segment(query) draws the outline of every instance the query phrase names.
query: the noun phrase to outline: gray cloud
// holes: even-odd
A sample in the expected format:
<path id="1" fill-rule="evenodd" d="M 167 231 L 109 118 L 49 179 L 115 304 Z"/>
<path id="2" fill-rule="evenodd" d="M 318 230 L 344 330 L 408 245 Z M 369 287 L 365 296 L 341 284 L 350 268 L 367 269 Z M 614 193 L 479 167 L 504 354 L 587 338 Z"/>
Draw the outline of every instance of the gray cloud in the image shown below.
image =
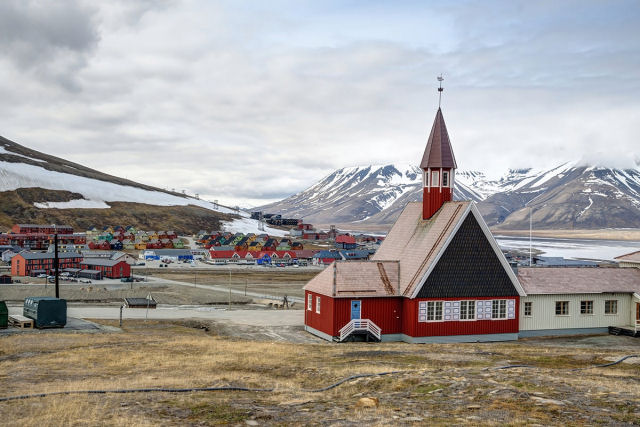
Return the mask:
<path id="1" fill-rule="evenodd" d="M 565 2 L 467 2 L 439 10 L 416 3 L 353 9 L 336 2 L 324 5 L 291 3 L 242 6 L 234 2 L 125 2 L 85 3 L 0 3 L 0 48 L 7 58 L 0 60 L 0 83 L 0 97 L 7 102 L 0 106 L 1 134 L 24 144 L 117 175 L 162 187 L 183 189 L 223 201 L 259 204 L 303 189 L 335 168 L 369 163 L 418 162 L 437 107 L 436 74 L 445 73 L 443 108 L 460 168 L 497 174 L 509 167 L 545 167 L 600 151 L 613 158 L 638 156 L 640 85 L 640 38 L 636 29 L 640 8 L 635 3 Z M 60 85 L 77 91 L 61 94 Z M 1 24 L 11 19 L 12 31 Z"/>
<path id="2" fill-rule="evenodd" d="M 78 70 L 86 65 L 87 57 L 95 48 L 99 40 L 95 22 L 95 10 L 77 1 L 70 0 L 47 3 L 33 0 L 9 0 L 0 3 L 0 52 L 17 67 L 24 71 L 30 72 L 39 77 L 53 81 L 70 90 L 78 89 L 73 76 Z"/>

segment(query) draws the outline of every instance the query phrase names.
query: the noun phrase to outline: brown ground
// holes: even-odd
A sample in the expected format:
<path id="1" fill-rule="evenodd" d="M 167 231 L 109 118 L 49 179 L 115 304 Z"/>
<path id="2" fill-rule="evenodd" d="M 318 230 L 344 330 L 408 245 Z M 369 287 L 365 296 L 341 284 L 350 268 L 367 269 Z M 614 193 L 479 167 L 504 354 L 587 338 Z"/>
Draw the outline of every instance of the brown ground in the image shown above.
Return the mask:
<path id="1" fill-rule="evenodd" d="M 275 389 L 271 392 L 223 391 L 212 392 L 61 395 L 0 402 L 0 419 L 13 425 L 163 425 L 267 424 L 296 425 L 317 424 L 350 425 L 428 424 L 435 425 L 467 424 L 498 425 L 511 424 L 566 425 L 628 425 L 640 423 L 640 365 L 638 359 L 606 368 L 593 368 L 593 365 L 640 352 L 640 339 L 604 336 L 604 345 L 580 345 L 579 340 L 567 343 L 563 340 L 540 340 L 511 343 L 419 345 L 401 344 L 301 344 L 249 341 L 218 336 L 216 329 L 205 330 L 200 322 L 129 322 L 121 333 L 71 334 L 53 330 L 0 337 L 0 397 L 56 391 L 132 388 L 171 388 L 229 386 Z M 393 372 L 397 373 L 353 380 L 333 389 L 316 393 L 305 390 L 323 387 L 355 374 Z M 495 369 L 508 364 L 528 364 L 536 368 Z"/>
<path id="2" fill-rule="evenodd" d="M 258 269 L 246 270 L 231 270 L 231 275 L 226 271 L 222 270 L 210 271 L 200 271 L 196 273 L 192 271 L 160 271 L 153 273 L 153 277 L 189 283 L 195 283 L 206 285 L 218 285 L 226 288 L 230 285 L 232 289 L 244 291 L 245 287 L 249 291 L 263 293 L 267 295 L 281 296 L 285 295 L 303 297 L 304 293 L 302 287 L 321 270 L 300 270 L 273 268 L 263 270 Z"/>
<path id="3" fill-rule="evenodd" d="M 173 280 L 190 284 L 209 285 L 219 285 L 227 289 L 230 283 L 232 289 L 258 293 L 271 296 L 281 297 L 285 295 L 303 297 L 305 292 L 301 289 L 306 282 L 317 274 L 319 270 L 289 269 L 272 268 L 261 270 L 256 268 L 244 270 L 231 270 L 231 282 L 229 278 L 229 271 L 208 269 L 186 270 L 167 270 L 163 269 L 135 270 L 134 275 L 141 277 L 147 277 Z M 68 300 L 92 303 L 121 303 L 125 297 L 145 297 L 150 291 L 158 303 L 175 305 L 186 304 L 210 305 L 215 304 L 227 304 L 229 299 L 228 292 L 179 285 L 168 282 L 137 282 L 131 283 L 94 281 L 90 284 L 77 284 L 69 285 L 61 282 L 60 297 Z M 4 286 L 0 284 L 0 300 L 13 301 L 21 301 L 30 296 L 55 296 L 54 284 L 45 284 L 46 279 L 15 277 L 23 282 L 28 281 L 33 284 Z M 254 298 L 232 293 L 232 303 L 249 303 Z"/>

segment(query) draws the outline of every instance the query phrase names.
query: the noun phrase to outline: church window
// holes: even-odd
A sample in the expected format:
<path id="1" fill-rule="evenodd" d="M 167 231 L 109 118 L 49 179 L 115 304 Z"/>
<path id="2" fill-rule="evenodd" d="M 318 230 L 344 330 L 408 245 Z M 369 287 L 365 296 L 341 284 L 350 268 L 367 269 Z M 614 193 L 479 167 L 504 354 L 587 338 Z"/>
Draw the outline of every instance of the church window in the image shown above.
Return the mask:
<path id="1" fill-rule="evenodd" d="M 474 320 L 475 318 L 475 301 L 461 301 L 460 304 L 460 320 Z"/>
<path id="2" fill-rule="evenodd" d="M 507 312 L 506 307 L 507 303 L 506 300 L 493 300 L 492 303 L 492 319 L 506 319 L 507 317 Z"/>
<path id="3" fill-rule="evenodd" d="M 443 301 L 427 301 L 427 321 L 442 321 L 443 307 Z"/>
<path id="4" fill-rule="evenodd" d="M 439 186 L 439 171 L 432 171 L 431 178 L 431 182 L 430 186 L 432 187 Z"/>
<path id="5" fill-rule="evenodd" d="M 443 172 L 442 181 L 442 186 L 444 187 L 448 187 L 449 185 L 449 172 L 445 171 Z"/>

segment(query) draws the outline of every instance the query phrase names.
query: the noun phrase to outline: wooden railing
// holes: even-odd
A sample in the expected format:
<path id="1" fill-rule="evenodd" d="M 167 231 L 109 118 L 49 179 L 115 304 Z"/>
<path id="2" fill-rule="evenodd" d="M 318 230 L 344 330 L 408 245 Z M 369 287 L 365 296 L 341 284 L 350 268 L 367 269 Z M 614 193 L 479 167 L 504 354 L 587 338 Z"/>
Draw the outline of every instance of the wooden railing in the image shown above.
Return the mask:
<path id="1" fill-rule="evenodd" d="M 341 342 L 353 333 L 356 332 L 368 332 L 372 334 L 376 339 L 381 340 L 381 329 L 374 323 L 368 319 L 353 319 L 348 323 L 344 327 L 340 329 L 339 334 L 339 341 Z"/>

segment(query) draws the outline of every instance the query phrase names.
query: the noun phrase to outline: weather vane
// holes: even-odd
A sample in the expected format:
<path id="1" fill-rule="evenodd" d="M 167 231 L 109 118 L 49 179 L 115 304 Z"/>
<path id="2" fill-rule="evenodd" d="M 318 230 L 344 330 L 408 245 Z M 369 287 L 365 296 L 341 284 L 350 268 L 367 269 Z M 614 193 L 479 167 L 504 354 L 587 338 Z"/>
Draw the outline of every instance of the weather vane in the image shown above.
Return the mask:
<path id="1" fill-rule="evenodd" d="M 441 73 L 437 78 L 437 79 L 440 83 L 440 85 L 438 89 L 439 95 L 439 109 L 441 105 L 441 97 L 443 90 L 442 85 L 442 81 L 445 79 L 441 76 L 443 75 Z"/>

